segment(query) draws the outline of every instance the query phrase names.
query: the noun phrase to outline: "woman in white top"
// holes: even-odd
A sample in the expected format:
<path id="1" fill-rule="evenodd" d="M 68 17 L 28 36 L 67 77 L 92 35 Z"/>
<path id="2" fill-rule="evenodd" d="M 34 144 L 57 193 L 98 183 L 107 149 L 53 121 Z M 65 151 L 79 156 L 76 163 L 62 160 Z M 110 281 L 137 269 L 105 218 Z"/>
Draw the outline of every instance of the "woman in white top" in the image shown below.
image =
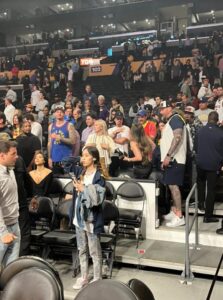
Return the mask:
<path id="1" fill-rule="evenodd" d="M 86 142 L 85 146 L 94 146 L 98 149 L 100 157 L 100 161 L 104 174 L 106 174 L 106 177 L 109 177 L 108 170 L 109 166 L 111 162 L 111 157 L 114 152 L 116 148 L 115 144 L 112 138 L 108 135 L 107 126 L 105 122 L 105 121 L 100 119 L 100 120 L 95 121 L 94 126 L 94 133 L 90 134 Z"/>

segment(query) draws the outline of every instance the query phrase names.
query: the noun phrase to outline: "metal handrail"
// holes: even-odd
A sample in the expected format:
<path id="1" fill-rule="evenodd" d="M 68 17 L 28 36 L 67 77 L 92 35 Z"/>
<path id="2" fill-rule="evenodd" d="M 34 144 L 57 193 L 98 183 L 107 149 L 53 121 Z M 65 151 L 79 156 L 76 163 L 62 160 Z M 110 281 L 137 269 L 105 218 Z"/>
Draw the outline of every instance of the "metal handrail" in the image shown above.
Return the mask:
<path id="1" fill-rule="evenodd" d="M 182 283 L 190 284 L 192 280 L 193 280 L 194 276 L 191 270 L 190 256 L 189 249 L 190 251 L 189 237 L 194 224 L 195 222 L 195 248 L 198 249 L 198 200 L 197 183 L 195 183 L 187 197 L 185 207 L 185 219 L 186 223 L 185 228 L 185 266 L 181 276 L 183 279 Z M 192 198 L 193 194 L 195 194 L 195 212 L 191 223 L 189 223 L 189 205 Z"/>

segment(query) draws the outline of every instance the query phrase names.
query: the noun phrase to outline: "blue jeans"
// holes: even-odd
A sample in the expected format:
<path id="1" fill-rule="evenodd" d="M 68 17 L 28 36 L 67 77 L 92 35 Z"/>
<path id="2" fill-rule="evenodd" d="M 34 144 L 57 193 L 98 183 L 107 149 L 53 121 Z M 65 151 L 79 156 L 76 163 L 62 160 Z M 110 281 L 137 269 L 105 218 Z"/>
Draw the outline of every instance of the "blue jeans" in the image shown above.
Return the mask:
<path id="1" fill-rule="evenodd" d="M 93 264 L 94 279 L 96 280 L 101 279 L 102 273 L 102 256 L 99 236 L 93 233 L 90 233 L 84 230 L 79 228 L 76 225 L 76 234 L 77 242 L 79 253 L 80 264 L 81 270 L 81 274 L 83 278 L 87 278 L 88 273 L 88 269 L 89 253 L 91 257 L 92 258 Z"/>
<path id="2" fill-rule="evenodd" d="M 19 224 L 17 223 L 13 225 L 8 225 L 7 228 L 8 232 L 13 234 L 17 237 L 13 242 L 9 244 L 4 244 L 0 239 L 0 264 L 4 267 L 8 265 L 9 263 L 13 261 L 19 257 L 20 243 L 20 231 Z"/>

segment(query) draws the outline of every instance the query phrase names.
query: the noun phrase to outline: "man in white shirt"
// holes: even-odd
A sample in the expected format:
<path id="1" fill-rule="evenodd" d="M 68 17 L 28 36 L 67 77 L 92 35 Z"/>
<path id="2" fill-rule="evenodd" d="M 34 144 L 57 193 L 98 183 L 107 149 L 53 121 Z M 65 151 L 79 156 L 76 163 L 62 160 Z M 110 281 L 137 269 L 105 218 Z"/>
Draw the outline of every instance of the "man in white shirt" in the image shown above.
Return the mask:
<path id="1" fill-rule="evenodd" d="M 41 124 L 35 121 L 33 114 L 27 114 L 25 118 L 26 118 L 26 120 L 30 122 L 31 126 L 31 133 L 39 138 L 39 139 L 41 143 L 42 146 L 42 128 Z"/>
<path id="2" fill-rule="evenodd" d="M 202 81 L 202 85 L 199 90 L 198 92 L 198 96 L 197 96 L 200 100 L 203 97 L 209 98 L 208 99 L 212 97 L 213 95 L 209 82 L 209 79 L 204 76 L 203 75 Z"/>
<path id="3" fill-rule="evenodd" d="M 13 97 L 9 96 L 5 98 L 5 108 L 4 113 L 8 122 L 8 123 L 13 124 L 13 117 L 15 112 L 15 108 L 12 104 L 12 98 Z"/>
<path id="4" fill-rule="evenodd" d="M 199 101 L 199 109 L 195 111 L 195 117 L 196 117 L 201 121 L 204 126 L 206 125 L 208 121 L 208 117 L 209 113 L 213 111 L 213 110 L 208 108 L 208 98 L 204 97 L 202 97 Z"/>
<path id="5" fill-rule="evenodd" d="M 109 136 L 114 140 L 116 147 L 117 148 L 123 153 L 128 153 L 128 146 L 130 134 L 130 128 L 124 125 L 123 124 L 123 116 L 122 112 L 118 111 L 117 111 L 114 118 L 115 126 L 109 129 L 108 132 Z"/>
<path id="6" fill-rule="evenodd" d="M 215 107 L 215 112 L 216 110 L 219 116 L 219 121 L 222 125 L 223 123 L 223 87 L 218 87 L 217 90 L 218 99 L 216 100 Z"/>
<path id="7" fill-rule="evenodd" d="M 17 100 L 17 93 L 13 90 L 12 90 L 11 86 L 8 86 L 6 87 L 7 91 L 5 98 L 6 96 L 6 98 L 9 97 L 12 99 L 12 103 L 16 102 Z"/>
<path id="8" fill-rule="evenodd" d="M 44 93 L 41 89 L 39 92 L 40 92 L 40 96 L 39 100 L 36 105 L 36 108 L 35 109 L 38 114 L 38 122 L 40 122 L 41 123 L 43 119 L 44 116 L 43 111 L 44 107 L 49 105 L 49 103 L 44 97 Z"/>
<path id="9" fill-rule="evenodd" d="M 31 99 L 31 105 L 32 103 L 33 107 L 36 107 L 37 104 L 40 100 L 40 96 L 41 98 L 40 93 L 40 92 L 35 84 L 34 86 L 33 84 L 32 88 Z"/>

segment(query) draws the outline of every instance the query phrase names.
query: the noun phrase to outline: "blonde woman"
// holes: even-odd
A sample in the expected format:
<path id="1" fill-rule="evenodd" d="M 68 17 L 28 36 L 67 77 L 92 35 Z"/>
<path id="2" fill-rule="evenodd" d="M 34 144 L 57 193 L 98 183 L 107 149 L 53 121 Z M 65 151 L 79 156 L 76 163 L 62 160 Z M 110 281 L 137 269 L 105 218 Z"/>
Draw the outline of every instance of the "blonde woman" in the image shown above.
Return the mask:
<path id="1" fill-rule="evenodd" d="M 103 172 L 108 176 L 105 177 L 109 177 L 108 170 L 109 166 L 111 162 L 111 157 L 114 152 L 116 148 L 115 144 L 112 138 L 108 135 L 106 122 L 105 121 L 100 119 L 100 120 L 95 121 L 94 126 L 94 133 L 90 134 L 86 142 L 85 146 L 93 146 L 97 148 L 99 152 L 100 157 L 100 161 Z"/>

